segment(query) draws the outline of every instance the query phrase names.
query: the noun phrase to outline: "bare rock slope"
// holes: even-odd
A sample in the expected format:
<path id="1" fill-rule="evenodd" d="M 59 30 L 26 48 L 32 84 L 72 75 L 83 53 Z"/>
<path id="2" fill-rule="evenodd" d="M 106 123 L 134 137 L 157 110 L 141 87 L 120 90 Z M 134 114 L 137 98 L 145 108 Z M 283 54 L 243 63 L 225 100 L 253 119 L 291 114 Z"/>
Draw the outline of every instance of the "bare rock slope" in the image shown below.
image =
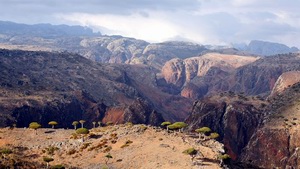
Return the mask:
<path id="1" fill-rule="evenodd" d="M 300 102 L 299 98 L 300 94 L 300 84 L 296 83 L 289 88 L 284 91 L 280 96 L 275 96 L 271 101 L 271 103 L 264 112 L 265 116 L 263 122 L 250 140 L 249 143 L 243 152 L 240 160 L 246 163 L 250 163 L 263 168 L 275 168 L 298 167 L 300 163 L 299 155 L 299 142 L 300 134 L 299 130 Z"/>

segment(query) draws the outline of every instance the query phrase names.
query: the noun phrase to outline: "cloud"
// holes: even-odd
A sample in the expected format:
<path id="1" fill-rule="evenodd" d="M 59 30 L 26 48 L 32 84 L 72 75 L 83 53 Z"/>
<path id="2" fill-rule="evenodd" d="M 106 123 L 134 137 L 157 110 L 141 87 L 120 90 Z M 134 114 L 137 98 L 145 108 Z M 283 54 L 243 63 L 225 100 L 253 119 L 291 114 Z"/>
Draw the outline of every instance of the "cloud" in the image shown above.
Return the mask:
<path id="1" fill-rule="evenodd" d="M 300 30 L 300 13 L 298 8 L 300 5 L 300 1 L 290 0 L 265 0 L 263 1 L 255 0 L 184 0 L 112 0 L 43 0 L 0 0 L 0 5 L 2 8 L 0 12 L 0 20 L 8 20 L 25 23 L 34 23 L 47 22 L 55 24 L 78 24 L 90 26 L 96 30 L 100 30 L 105 34 L 118 34 L 153 41 L 161 41 L 173 39 L 184 39 L 196 42 L 208 44 L 221 44 L 235 42 L 248 42 L 253 39 L 273 41 L 279 41 L 290 46 L 300 44 L 299 34 Z"/>

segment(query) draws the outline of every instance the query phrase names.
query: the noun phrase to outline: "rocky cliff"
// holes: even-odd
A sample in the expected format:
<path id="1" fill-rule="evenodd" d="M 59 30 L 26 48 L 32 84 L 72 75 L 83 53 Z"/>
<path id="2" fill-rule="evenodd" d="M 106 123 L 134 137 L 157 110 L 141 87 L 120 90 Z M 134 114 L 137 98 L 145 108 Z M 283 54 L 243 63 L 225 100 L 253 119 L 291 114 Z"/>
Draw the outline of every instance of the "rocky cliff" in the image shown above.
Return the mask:
<path id="1" fill-rule="evenodd" d="M 206 86 L 212 86 L 208 79 L 212 73 L 215 78 L 219 75 L 220 78 L 224 78 L 226 73 L 228 74 L 232 73 L 236 69 L 240 67 L 252 63 L 259 58 L 248 56 L 228 55 L 224 54 L 212 53 L 210 54 L 206 54 L 202 56 L 188 58 L 183 60 L 178 58 L 170 60 L 163 66 L 162 71 L 162 75 L 165 80 L 168 84 L 174 85 L 179 91 L 182 90 L 182 95 L 190 97 L 185 93 L 193 93 L 191 92 L 200 93 L 197 95 L 201 96 L 205 95 L 208 89 L 204 90 Z M 198 92 L 203 90 L 203 93 Z M 217 69 L 219 71 L 213 71 Z M 198 97 L 196 96 L 190 96 L 193 97 Z"/>
<path id="2" fill-rule="evenodd" d="M 300 82 L 300 71 L 290 71 L 282 74 L 277 80 L 275 84 L 269 97 L 274 97 L 276 95 L 281 94 L 284 90 L 298 82 Z"/>
<path id="3" fill-rule="evenodd" d="M 296 168 L 300 165 L 299 152 L 299 143 L 300 134 L 299 130 L 300 100 L 299 101 L 300 93 L 300 83 L 298 83 L 293 85 L 289 88 L 285 90 L 282 94 L 275 97 L 271 100 L 271 103 L 264 112 L 265 116 L 263 122 L 250 140 L 247 146 L 243 152 L 241 157 L 241 161 L 265 168 Z"/>
<path id="4" fill-rule="evenodd" d="M 265 106 L 265 102 L 257 98 L 252 97 L 252 98 L 247 97 L 241 94 L 227 93 L 221 93 L 220 95 L 210 96 L 212 97 L 207 97 L 195 102 L 190 116 L 185 120 L 189 125 L 189 129 L 193 131 L 198 128 L 208 126 L 214 131 L 220 133 L 220 140 L 223 142 L 228 154 L 230 154 L 232 159 L 236 160 L 240 154 L 242 150 L 247 144 L 259 123 L 260 119 L 262 115 L 260 110 Z"/>

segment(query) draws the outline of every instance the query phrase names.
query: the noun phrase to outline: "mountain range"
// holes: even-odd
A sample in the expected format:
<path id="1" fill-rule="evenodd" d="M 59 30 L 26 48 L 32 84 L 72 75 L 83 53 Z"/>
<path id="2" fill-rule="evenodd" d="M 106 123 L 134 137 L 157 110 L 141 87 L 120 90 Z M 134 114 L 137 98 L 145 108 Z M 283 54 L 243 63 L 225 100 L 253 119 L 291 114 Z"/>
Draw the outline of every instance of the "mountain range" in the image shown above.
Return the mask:
<path id="1" fill-rule="evenodd" d="M 73 121 L 82 119 L 86 121 L 86 127 L 91 128 L 92 122 L 99 121 L 106 123 L 110 122 L 120 124 L 128 122 L 154 125 L 158 126 L 165 121 L 184 121 L 189 124 L 187 130 L 191 132 L 200 127 L 207 126 L 220 134 L 219 140 L 223 143 L 227 152 L 235 163 L 241 163 L 264 168 L 295 166 L 299 164 L 297 155 L 298 149 L 298 122 L 300 55 L 297 48 L 290 48 L 284 45 L 270 42 L 254 41 L 247 45 L 234 48 L 203 45 L 189 42 L 180 42 L 174 41 L 158 43 L 152 43 L 127 37 L 102 35 L 84 27 L 63 25 L 55 26 L 47 24 L 27 25 L 8 22 L 0 22 L 0 54 L 0 127 L 15 125 L 26 128 L 31 121 L 37 121 L 44 126 L 48 125 L 49 119 L 57 121 L 60 127 L 71 128 Z M 280 141 L 273 141 L 278 137 Z"/>

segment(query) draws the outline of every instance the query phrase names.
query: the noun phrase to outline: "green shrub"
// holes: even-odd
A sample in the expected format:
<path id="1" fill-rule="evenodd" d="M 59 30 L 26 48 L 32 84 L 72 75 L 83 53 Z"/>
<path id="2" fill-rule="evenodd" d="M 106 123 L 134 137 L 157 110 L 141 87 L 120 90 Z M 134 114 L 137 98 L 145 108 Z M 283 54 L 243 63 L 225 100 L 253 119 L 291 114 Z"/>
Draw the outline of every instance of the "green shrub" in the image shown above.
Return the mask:
<path id="1" fill-rule="evenodd" d="M 51 169 L 65 169 L 65 167 L 63 165 L 59 164 L 58 165 L 52 166 Z"/>
<path id="2" fill-rule="evenodd" d="M 224 160 L 225 160 L 232 158 L 227 154 L 222 154 L 224 155 L 219 155 L 219 157 L 217 158 Z"/>
<path id="3" fill-rule="evenodd" d="M 195 148 L 190 148 L 185 150 L 181 153 L 183 153 L 189 155 L 196 155 L 197 154 L 197 150 L 193 149 Z"/>
<path id="4" fill-rule="evenodd" d="M 12 150 L 7 148 L 4 148 L 0 150 L 0 153 L 3 154 L 10 154 L 14 152 Z"/>
<path id="5" fill-rule="evenodd" d="M 219 137 L 219 134 L 217 133 L 211 133 L 210 136 L 211 139 L 215 139 Z"/>

